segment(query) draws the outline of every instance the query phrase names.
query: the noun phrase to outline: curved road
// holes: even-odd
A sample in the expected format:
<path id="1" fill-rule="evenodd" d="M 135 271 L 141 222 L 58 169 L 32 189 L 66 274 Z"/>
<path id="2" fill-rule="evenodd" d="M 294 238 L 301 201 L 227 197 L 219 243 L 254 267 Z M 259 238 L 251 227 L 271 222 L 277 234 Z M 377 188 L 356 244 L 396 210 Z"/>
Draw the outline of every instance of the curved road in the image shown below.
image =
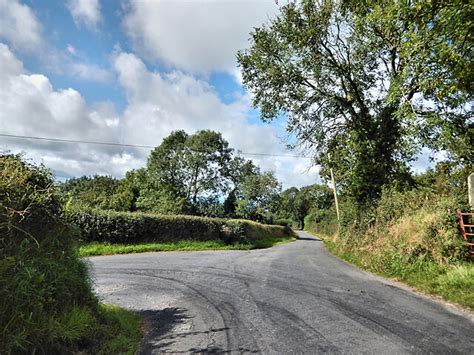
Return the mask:
<path id="1" fill-rule="evenodd" d="M 268 249 L 251 251 L 223 251 L 150 253 L 97 257 L 90 258 L 98 294 L 107 302 L 121 305 L 138 311 L 148 320 L 149 330 L 140 353 L 190 352 L 249 353 L 405 353 L 474 354 L 474 322 L 471 314 L 461 312 L 399 287 L 391 282 L 357 269 L 329 254 L 319 240 L 304 232 L 298 232 L 300 240 Z"/>

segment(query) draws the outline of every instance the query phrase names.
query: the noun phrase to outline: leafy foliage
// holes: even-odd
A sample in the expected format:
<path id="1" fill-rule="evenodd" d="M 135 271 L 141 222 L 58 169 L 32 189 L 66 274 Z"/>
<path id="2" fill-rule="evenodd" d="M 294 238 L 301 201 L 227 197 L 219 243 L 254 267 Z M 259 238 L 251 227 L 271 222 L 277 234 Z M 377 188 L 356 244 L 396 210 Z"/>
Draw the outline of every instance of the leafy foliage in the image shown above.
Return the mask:
<path id="1" fill-rule="evenodd" d="M 259 173 L 257 169 L 257 172 L 247 175 L 239 186 L 238 189 L 238 198 L 236 212 L 238 216 L 248 219 L 262 221 L 264 220 L 264 215 L 271 211 L 271 205 L 277 201 L 278 194 L 281 188 L 276 178 L 272 172 Z"/>
<path id="2" fill-rule="evenodd" d="M 61 206 L 50 172 L 41 166 L 36 166 L 22 160 L 20 156 L 0 154 L 0 342 L 3 353 L 64 353 L 82 351 L 99 351 L 98 343 L 107 342 L 121 332 L 121 327 L 116 325 L 114 319 L 104 320 L 106 315 L 99 307 L 96 297 L 92 294 L 86 265 L 78 258 L 75 247 L 76 233 L 61 217 Z M 114 334 L 105 334 L 111 326 L 118 331 Z M 128 348 L 116 348 L 115 351 L 124 351 Z"/>
<path id="3" fill-rule="evenodd" d="M 73 178 L 60 185 L 60 188 L 63 194 L 63 198 L 68 208 L 72 208 L 73 205 L 76 208 L 94 208 L 109 209 L 113 207 L 111 198 L 115 193 L 119 185 L 118 180 L 108 176 L 99 176 L 97 175 L 92 177 L 85 176 L 78 178 Z"/>
<path id="4" fill-rule="evenodd" d="M 321 1 L 304 0 L 283 6 L 280 15 L 267 24 L 252 31 L 250 49 L 238 52 L 238 61 L 242 71 L 244 84 L 253 94 L 253 104 L 260 109 L 264 120 L 272 120 L 284 112 L 288 117 L 288 130 L 296 134 L 299 141 L 315 148 L 315 162 L 323 166 L 322 174 L 327 177 L 329 167 L 334 168 L 342 187 L 360 204 L 378 198 L 384 185 L 395 183 L 402 186 L 413 185 L 407 165 L 417 151 L 420 141 L 434 148 L 446 148 L 464 163 L 472 164 L 472 142 L 472 112 L 466 108 L 472 99 L 472 87 L 460 74 L 466 70 L 469 78 L 472 74 L 472 5 L 462 1 L 448 2 L 417 1 L 413 2 L 373 1 Z M 329 152 L 338 152 L 329 159 Z"/>
<path id="5" fill-rule="evenodd" d="M 231 151 L 228 147 L 228 143 L 222 138 L 221 134 L 211 131 L 200 131 L 190 136 L 183 131 L 176 131 L 166 138 L 150 155 L 147 167 L 147 189 L 138 202 L 148 210 L 160 212 L 183 213 L 196 213 L 198 209 L 198 203 L 208 199 L 212 201 L 227 188 L 230 181 L 230 167 Z"/>
<path id="6" fill-rule="evenodd" d="M 287 218 L 291 218 L 298 222 L 301 229 L 305 229 L 305 219 L 311 211 L 316 211 L 330 209 L 332 202 L 332 193 L 327 186 L 315 184 L 299 189 L 295 187 L 290 188 L 284 191 L 280 194 L 279 207 L 275 213 L 280 216 L 284 216 Z"/>
<path id="7" fill-rule="evenodd" d="M 140 193 L 145 183 L 146 179 L 146 170 L 143 168 L 135 170 L 129 171 L 125 174 L 125 178 L 120 180 L 113 196 L 111 196 L 111 209 L 118 211 L 135 211 L 139 208 L 138 205 L 138 200 L 140 196 Z M 88 208 L 96 208 L 95 206 L 91 206 Z"/>
<path id="8" fill-rule="evenodd" d="M 63 203 L 68 211 L 97 209 L 101 210 L 150 212 L 164 214 L 184 214 L 211 217 L 225 217 L 229 218 L 242 217 L 261 221 L 279 191 L 279 184 L 272 172 L 262 172 L 251 161 L 232 155 L 233 151 L 219 133 L 211 131 L 199 131 L 193 135 L 189 135 L 183 131 L 174 131 L 149 155 L 147 167 L 127 172 L 125 178 L 120 180 L 105 176 L 73 178 L 60 185 Z"/>
<path id="9" fill-rule="evenodd" d="M 222 219 L 181 215 L 165 215 L 104 211 L 77 211 L 68 213 L 68 219 L 81 229 L 81 241 L 86 242 L 135 243 L 158 242 L 197 241 L 223 241 L 228 244 L 237 243 L 244 243 L 257 236 L 253 229 L 269 229 L 276 235 L 291 236 L 290 230 L 280 226 L 264 226 L 247 221 Z"/>

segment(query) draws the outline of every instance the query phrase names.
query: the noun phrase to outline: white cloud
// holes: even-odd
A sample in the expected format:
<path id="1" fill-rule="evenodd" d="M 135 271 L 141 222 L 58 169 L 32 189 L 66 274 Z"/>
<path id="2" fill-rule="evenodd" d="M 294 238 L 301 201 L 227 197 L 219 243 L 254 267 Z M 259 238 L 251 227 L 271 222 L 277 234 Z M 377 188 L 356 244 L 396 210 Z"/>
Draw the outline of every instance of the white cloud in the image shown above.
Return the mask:
<path id="1" fill-rule="evenodd" d="M 91 63 L 84 59 L 72 45 L 68 44 L 65 52 L 54 48 L 42 38 L 42 26 L 32 10 L 26 5 L 20 4 L 18 0 L 0 0 L 0 40 L 7 42 L 10 48 L 22 52 L 35 52 L 43 63 L 45 67 L 54 72 L 64 75 L 70 75 L 83 80 L 102 82 L 110 82 L 112 77 L 111 73 L 95 64 Z M 100 19 L 100 10 L 98 1 L 69 1 L 69 7 L 75 15 L 75 20 L 84 22 L 90 25 L 95 25 Z M 1 61 L 2 66 L 13 63 L 10 61 Z M 5 68 L 4 72 L 12 72 Z"/>
<path id="2" fill-rule="evenodd" d="M 51 52 L 53 55 L 50 61 L 56 65 L 49 67 L 51 71 L 79 79 L 89 81 L 93 81 L 101 83 L 109 83 L 112 81 L 113 77 L 112 73 L 108 70 L 92 62 L 84 52 L 77 49 L 71 44 L 67 44 L 66 48 L 62 51 L 54 50 Z"/>
<path id="3" fill-rule="evenodd" d="M 29 52 L 37 51 L 41 46 L 43 42 L 41 35 L 42 31 L 42 28 L 33 11 L 26 5 L 20 4 L 18 0 L 0 0 L 0 39 L 8 42 L 13 48 L 24 51 Z"/>
<path id="4" fill-rule="evenodd" d="M 70 44 L 68 44 L 66 49 L 69 54 L 73 56 L 77 56 L 77 51 L 75 47 Z"/>
<path id="5" fill-rule="evenodd" d="M 124 20 L 124 27 L 136 50 L 150 59 L 161 60 L 172 67 L 191 72 L 227 71 L 235 74 L 236 60 L 236 52 L 247 47 L 249 34 L 253 27 L 258 26 L 267 21 L 269 16 L 274 15 L 278 9 L 278 5 L 272 0 L 248 1 L 152 1 L 130 0 L 126 8 L 127 14 Z"/>
<path id="6" fill-rule="evenodd" d="M 102 18 L 100 10 L 100 5 L 99 0 L 68 0 L 67 6 L 73 18 L 75 23 L 78 27 L 82 25 L 86 26 L 89 29 L 96 29 Z"/>
<path id="7" fill-rule="evenodd" d="M 87 105 L 80 93 L 73 89 L 55 90 L 47 77 L 40 74 L 27 74 L 23 68 L 22 63 L 16 58 L 5 44 L 0 43 L 0 58 L 2 62 L 0 69 L 0 76 L 2 83 L 0 87 L 0 132 L 10 134 L 78 140 L 118 142 L 119 132 L 119 119 L 112 104 L 108 103 L 100 103 L 91 107 Z M 37 161 L 42 161 L 60 175 L 70 176 L 97 173 L 107 173 L 119 176 L 129 169 L 137 166 L 137 161 L 127 156 L 131 154 L 115 147 L 96 146 L 81 144 L 66 144 L 54 142 L 15 139 L 0 137 L 0 150 L 10 150 L 14 152 L 26 151 L 28 156 Z"/>
<path id="8" fill-rule="evenodd" d="M 106 83 L 111 81 L 112 77 L 111 73 L 95 64 L 91 64 L 78 62 L 73 62 L 68 65 L 69 71 L 69 75 L 75 76 L 81 79 L 91 81 L 95 81 L 99 82 Z"/>
<path id="9" fill-rule="evenodd" d="M 213 88 L 203 81 L 178 71 L 174 71 L 166 74 L 148 71 L 143 62 L 135 54 L 125 53 L 120 53 L 115 60 L 115 67 L 118 73 L 120 83 L 123 87 L 128 98 L 128 105 L 124 113 L 123 121 L 125 136 L 128 141 L 138 142 L 148 145 L 156 145 L 173 130 L 182 129 L 191 132 L 201 129 L 212 129 L 222 132 L 231 145 L 242 150 L 261 151 L 274 151 L 278 145 L 278 141 L 271 127 L 265 126 L 249 125 L 246 120 L 246 115 L 248 104 L 245 99 L 229 104 L 222 103 Z M 263 143 L 260 138 L 262 134 L 268 137 Z"/>
<path id="10" fill-rule="evenodd" d="M 55 89 L 47 77 L 40 74 L 28 74 L 6 45 L 0 43 L 0 59 L 2 63 L 0 70 L 0 132 L 8 134 L 103 142 L 112 142 L 156 146 L 173 130 L 183 129 L 189 133 L 202 129 L 211 129 L 221 132 L 231 146 L 244 152 L 286 154 L 274 128 L 270 126 L 250 123 L 247 118 L 249 107 L 248 97 L 244 96 L 232 104 L 223 103 L 214 89 L 205 81 L 179 71 L 160 73 L 148 70 L 143 61 L 133 54 L 121 52 L 117 53 L 113 61 L 114 69 L 127 98 L 127 104 L 123 114 L 117 114 L 113 104 L 104 102 L 93 105 L 87 104 L 79 92 L 71 88 L 60 90 Z M 28 157 L 41 161 L 56 172 L 57 176 L 75 176 L 87 174 L 109 174 L 120 177 L 128 170 L 144 166 L 150 150 L 144 149 L 84 144 L 67 144 L 56 142 L 15 139 L 0 137 L 0 150 L 26 151 Z M 316 181 L 317 171 L 305 172 L 309 167 L 309 161 L 290 158 L 260 157 L 251 157 L 263 170 L 274 170 L 284 186 L 309 184 Z"/>

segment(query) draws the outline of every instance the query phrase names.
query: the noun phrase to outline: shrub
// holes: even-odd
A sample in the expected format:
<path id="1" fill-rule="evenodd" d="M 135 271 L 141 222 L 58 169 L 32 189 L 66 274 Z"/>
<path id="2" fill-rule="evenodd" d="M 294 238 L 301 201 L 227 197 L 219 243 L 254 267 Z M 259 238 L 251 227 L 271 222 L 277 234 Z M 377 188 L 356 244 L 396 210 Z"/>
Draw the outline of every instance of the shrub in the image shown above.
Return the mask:
<path id="1" fill-rule="evenodd" d="M 283 238 L 293 236 L 293 232 L 290 227 L 286 226 L 273 225 L 263 224 L 257 222 L 246 220 L 231 220 L 226 223 L 240 223 L 244 231 L 244 235 L 248 240 L 255 241 L 263 239 L 268 237 Z"/>
<path id="2" fill-rule="evenodd" d="M 322 209 L 315 210 L 305 217 L 305 229 L 317 235 L 326 236 L 332 236 L 337 232 L 338 226 L 337 215 L 336 217 L 335 207 L 332 206 L 330 210 Z"/>
<path id="3" fill-rule="evenodd" d="M 62 314 L 73 311 L 78 305 L 91 307 L 98 303 L 92 294 L 86 267 L 78 258 L 73 247 L 73 233 L 69 226 L 59 218 L 60 205 L 55 192 L 51 175 L 46 169 L 28 164 L 18 156 L 2 155 L 0 159 L 0 231 L 1 235 L 0 260 L 0 297 L 1 301 L 0 318 L 1 329 L 0 342 L 8 350 L 44 349 L 63 345 L 68 342 L 69 337 L 61 333 L 59 325 L 57 332 L 51 332 L 49 325 L 57 324 Z"/>
<path id="4" fill-rule="evenodd" d="M 363 222 L 345 229 L 341 229 L 341 236 L 347 246 L 356 245 L 375 252 L 379 252 L 383 249 L 392 253 L 397 253 L 404 256 L 405 263 L 411 263 L 421 259 L 433 261 L 440 265 L 465 258 L 458 230 L 458 223 L 456 215 L 456 208 L 460 202 L 457 197 L 441 196 L 421 190 L 415 189 L 403 192 L 399 192 L 385 189 L 377 207 L 363 213 L 362 218 Z"/>
<path id="5" fill-rule="evenodd" d="M 67 353 L 97 350 L 99 345 L 115 335 L 104 333 L 117 322 L 112 319 L 100 308 L 97 300 L 91 291 L 87 267 L 77 256 L 75 246 L 76 232 L 61 218 L 60 205 L 50 172 L 41 166 L 35 166 L 23 161 L 20 156 L 0 154 L 0 353 Z"/>
<path id="6" fill-rule="evenodd" d="M 275 225 L 278 225 L 286 227 L 290 227 L 292 225 L 293 221 L 291 219 L 287 218 L 277 218 L 279 219 L 275 219 L 274 222 Z"/>
<path id="7" fill-rule="evenodd" d="M 91 210 L 83 211 L 68 212 L 67 219 L 76 225 L 80 231 L 80 241 L 87 242 L 133 243 L 158 242 L 171 242 L 183 240 L 194 240 L 198 241 L 221 240 L 227 243 L 243 243 L 263 235 L 274 234 L 278 236 L 291 236 L 290 228 L 279 226 L 269 226 L 243 220 L 233 220 L 181 215 L 167 215 L 121 212 Z M 255 233 L 260 230 L 261 234 Z"/>

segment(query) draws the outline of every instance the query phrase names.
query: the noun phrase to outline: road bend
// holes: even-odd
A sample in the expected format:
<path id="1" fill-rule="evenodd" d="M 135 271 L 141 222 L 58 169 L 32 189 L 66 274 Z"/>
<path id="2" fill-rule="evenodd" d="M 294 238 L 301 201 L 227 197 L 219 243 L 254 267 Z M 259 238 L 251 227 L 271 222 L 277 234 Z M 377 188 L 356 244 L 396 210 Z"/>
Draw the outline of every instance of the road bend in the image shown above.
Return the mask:
<path id="1" fill-rule="evenodd" d="M 268 249 L 245 251 L 164 252 L 94 257 L 89 258 L 97 292 L 104 302 L 116 304 L 135 310 L 145 318 L 148 330 L 139 353 L 190 353 L 194 352 L 239 353 L 371 353 L 382 354 L 397 353 L 474 354 L 474 318 L 471 313 L 463 312 L 415 293 L 392 282 L 360 270 L 329 254 L 320 240 L 304 232 L 298 232 L 299 240 Z"/>

